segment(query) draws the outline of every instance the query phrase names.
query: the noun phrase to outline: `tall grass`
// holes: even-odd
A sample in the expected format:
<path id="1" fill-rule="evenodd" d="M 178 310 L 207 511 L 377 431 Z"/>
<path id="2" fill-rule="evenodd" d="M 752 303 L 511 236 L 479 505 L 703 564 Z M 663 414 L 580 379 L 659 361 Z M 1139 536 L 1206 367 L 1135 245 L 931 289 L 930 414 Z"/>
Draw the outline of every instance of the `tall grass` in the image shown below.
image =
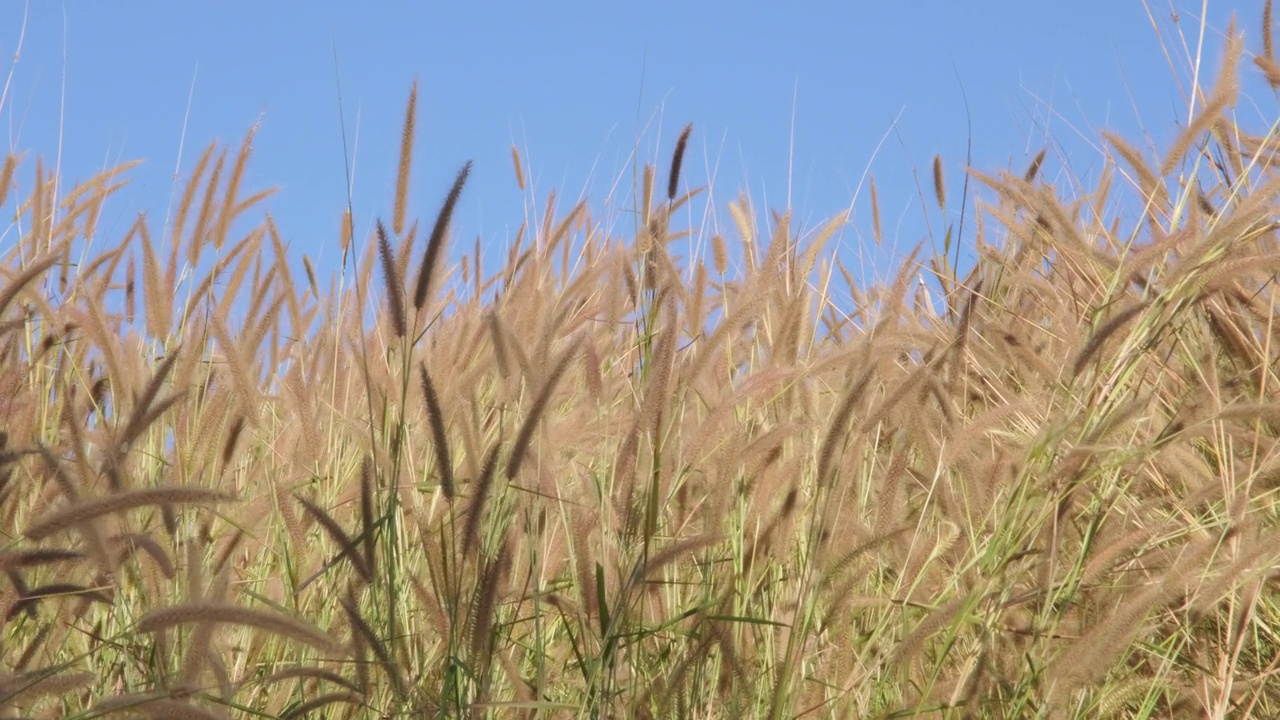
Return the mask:
<path id="1" fill-rule="evenodd" d="M 45 168 L 7 157 L 0 191 L 32 171 L 0 286 L 0 707 L 6 717 L 90 717 L 123 712 L 155 717 L 853 717 L 1279 716 L 1280 434 L 1276 135 L 1252 136 L 1231 121 L 1243 44 L 1233 35 L 1208 101 L 1160 159 L 1109 136 L 1114 156 L 1091 194 L 1070 199 L 1042 178 L 1043 152 L 1025 172 L 971 172 L 990 194 L 975 236 L 978 264 L 962 278 L 948 255 L 910 256 L 889 283 L 834 296 L 841 265 L 826 250 L 845 218 L 798 238 L 785 212 L 760 229 L 745 198 L 730 204 L 745 261 L 729 275 L 729 238 L 711 237 L 712 261 L 672 256 L 681 189 L 686 127 L 674 149 L 665 199 L 654 200 L 655 167 L 643 169 L 636 237 L 609 237 L 584 204 L 525 227 L 504 262 L 471 254 L 460 275 L 446 265 L 449 222 L 469 176 L 463 165 L 419 249 L 408 194 L 417 91 L 408 100 L 392 221 L 360 244 L 346 214 L 341 242 L 354 260 L 327 294 L 308 259 L 305 285 L 296 285 L 277 229 L 239 182 L 249 158 L 248 137 L 233 162 L 211 144 L 185 186 L 170 240 L 156 245 L 144 218 L 111 249 L 72 264 L 72 244 L 88 236 L 126 167 L 100 174 L 55 203 Z M 1107 214 L 1117 196 L 1142 207 L 1142 223 L 1125 231 Z M 208 274 L 179 274 L 209 252 L 218 258 Z M 941 158 L 934 161 L 936 203 L 946 208 Z M 364 302 L 383 307 L 367 325 Z"/>

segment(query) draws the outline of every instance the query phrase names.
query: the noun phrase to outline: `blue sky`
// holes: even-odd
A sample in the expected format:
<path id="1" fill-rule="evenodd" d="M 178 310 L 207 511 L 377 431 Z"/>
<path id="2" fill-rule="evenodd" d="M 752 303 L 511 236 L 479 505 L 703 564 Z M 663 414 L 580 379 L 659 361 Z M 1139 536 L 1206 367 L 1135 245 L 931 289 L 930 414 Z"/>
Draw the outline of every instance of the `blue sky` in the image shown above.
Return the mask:
<path id="1" fill-rule="evenodd" d="M 9 78 L 0 118 L 5 146 L 60 163 L 64 180 L 74 182 L 125 159 L 145 160 L 101 222 L 103 240 L 121 238 L 139 210 L 162 224 L 179 165 L 183 178 L 214 137 L 235 146 L 249 127 L 260 122 L 247 188 L 279 187 L 267 205 L 295 253 L 307 252 L 324 275 L 337 268 L 339 216 L 347 201 L 338 95 L 340 80 L 347 139 L 355 159 L 354 200 L 358 235 L 368 233 L 376 217 L 390 218 L 400 126 L 410 85 L 419 82 L 419 111 L 411 210 L 428 225 L 458 168 L 469 158 L 476 164 L 455 220 L 455 246 L 507 247 L 527 210 L 513 177 L 510 147 L 520 146 L 538 206 L 552 187 L 570 201 L 586 194 L 598 216 L 629 208 L 633 153 L 665 170 L 675 137 L 686 123 L 695 122 L 684 186 L 714 184 L 713 207 L 685 215 L 684 223 L 735 236 L 724 203 L 746 190 L 759 211 L 791 205 L 803 230 L 852 205 L 853 221 L 835 249 L 863 276 L 885 275 L 888 266 L 942 220 L 932 202 L 930 167 L 935 153 L 946 163 L 951 222 L 957 219 L 970 113 L 974 166 L 1023 169 L 1042 146 L 1052 146 L 1047 178 L 1062 185 L 1098 169 L 1100 129 L 1116 130 L 1145 146 L 1165 150 L 1187 106 L 1179 81 L 1190 77 L 1178 30 L 1194 48 L 1201 3 L 1164 0 L 1143 0 L 1081 0 L 1067 4 L 1012 0 L 753 3 L 706 2 L 396 3 L 307 2 L 125 3 L 41 0 L 0 6 L 0 78 Z M 1209 1 L 1206 68 L 1211 79 L 1227 18 L 1235 11 L 1256 50 L 1261 2 L 1230 3 Z M 864 172 L 876 175 L 886 242 L 873 248 Z M 1244 102 L 1240 111 L 1264 118 L 1275 106 L 1269 97 L 1261 110 Z M 35 163 L 26 163 L 21 178 L 29 185 Z M 929 202 L 922 207 L 913 170 Z"/>

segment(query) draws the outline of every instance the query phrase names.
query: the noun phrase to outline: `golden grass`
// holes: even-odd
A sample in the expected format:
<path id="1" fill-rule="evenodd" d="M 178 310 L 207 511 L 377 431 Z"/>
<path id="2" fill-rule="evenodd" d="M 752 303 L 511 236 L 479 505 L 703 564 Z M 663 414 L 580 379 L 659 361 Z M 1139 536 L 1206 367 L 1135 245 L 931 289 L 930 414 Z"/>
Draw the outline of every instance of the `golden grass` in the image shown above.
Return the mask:
<path id="1" fill-rule="evenodd" d="M 421 248 L 409 206 L 416 85 L 406 111 L 391 224 L 357 239 L 350 207 L 341 213 L 342 277 L 323 278 L 304 256 L 305 285 L 295 285 L 284 233 L 266 213 L 243 229 L 269 193 L 242 189 L 253 132 L 228 165 L 227 151 L 210 144 L 184 185 L 171 236 L 157 245 L 142 217 L 114 247 L 68 262 L 121 182 L 111 169 L 54 201 L 46 169 L 6 157 L 0 191 L 28 171 L 36 181 L 14 207 L 24 221 L 0 263 L 0 711 L 5 716 L 376 717 L 1082 717 L 1280 716 L 1280 512 L 1280 291 L 1276 288 L 1280 137 L 1252 134 L 1234 121 L 1243 43 L 1232 34 L 1221 73 L 1160 160 L 1113 135 L 1097 186 L 1073 196 L 1047 183 L 1045 150 L 1023 171 L 970 172 L 987 194 L 972 235 L 977 264 L 962 276 L 949 257 L 958 236 L 949 224 L 941 248 L 915 247 L 887 283 L 861 288 L 829 248 L 848 224 L 848 213 L 799 235 L 785 211 L 761 228 L 747 197 L 728 203 L 731 226 L 692 239 L 711 256 L 682 258 L 670 251 L 695 190 L 679 193 L 692 125 L 674 143 L 664 199 L 648 166 L 634 189 L 636 236 L 620 238 L 584 204 L 531 210 L 502 262 L 471 251 L 460 274 L 448 266 L 448 230 L 471 167 L 462 166 Z M 948 199 L 941 156 L 933 158 L 933 196 L 947 218 L 973 202 L 968 189 Z M 876 183 L 870 181 L 871 236 L 882 242 Z M 1269 31 L 1257 63 L 1273 83 Z M 526 169 L 513 147 L 515 181 L 523 191 Z M 1138 221 L 1114 219 L 1115 206 L 1138 210 Z"/>

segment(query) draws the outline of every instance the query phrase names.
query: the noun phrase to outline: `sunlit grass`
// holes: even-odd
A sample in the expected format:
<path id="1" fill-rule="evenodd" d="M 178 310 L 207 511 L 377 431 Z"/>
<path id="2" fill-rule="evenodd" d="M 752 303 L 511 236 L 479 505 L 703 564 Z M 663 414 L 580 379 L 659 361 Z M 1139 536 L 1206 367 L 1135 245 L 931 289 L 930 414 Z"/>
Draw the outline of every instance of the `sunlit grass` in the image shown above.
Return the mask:
<path id="1" fill-rule="evenodd" d="M 2 189 L 20 172 L 36 179 L 10 227 L 0 295 L 0 707 L 7 717 L 88 717 L 126 711 L 157 717 L 463 717 L 1066 717 L 1277 716 L 1280 429 L 1276 208 L 1275 135 L 1252 137 L 1230 120 L 1243 46 L 1234 38 L 1208 100 L 1165 157 L 1152 159 L 1109 136 L 1115 157 L 1089 195 L 1070 199 L 1042 178 L 1043 154 L 1020 172 L 973 172 L 989 198 L 976 234 L 977 265 L 961 275 L 950 228 L 940 248 L 916 250 L 886 284 L 858 288 L 827 245 L 846 217 L 799 237 L 782 211 L 763 229 L 745 198 L 728 204 L 738 237 L 698 238 L 712 257 L 674 257 L 678 210 L 698 192 L 681 186 L 682 133 L 664 181 L 651 166 L 637 173 L 635 237 L 612 237 L 585 204 L 529 219 L 505 258 L 463 253 L 461 266 L 446 267 L 449 218 L 467 184 L 464 166 L 429 226 L 408 215 L 415 99 L 408 104 L 392 220 L 358 239 L 344 220 L 342 278 L 298 275 L 259 194 L 240 187 L 249 142 L 232 158 L 211 144 L 185 186 L 169 238 L 152 237 L 145 218 L 107 251 L 72 259 L 126 170 L 109 171 L 54 201 L 52 179 L 40 163 L 7 158 Z M 1143 208 L 1140 227 L 1122 231 L 1107 212 L 1116 199 Z M 933 166 L 936 204 L 949 202 L 940 159 Z"/>

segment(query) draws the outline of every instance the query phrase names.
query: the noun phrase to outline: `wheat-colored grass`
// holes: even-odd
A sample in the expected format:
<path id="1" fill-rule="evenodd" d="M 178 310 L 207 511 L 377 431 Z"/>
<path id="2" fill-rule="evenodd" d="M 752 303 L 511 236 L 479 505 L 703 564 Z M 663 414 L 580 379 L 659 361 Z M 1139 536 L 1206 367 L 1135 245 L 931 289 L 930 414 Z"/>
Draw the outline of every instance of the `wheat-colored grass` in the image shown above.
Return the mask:
<path id="1" fill-rule="evenodd" d="M 0 171 L 0 202 L 18 218 L 0 264 L 0 709 L 5 716 L 296 717 L 1093 717 L 1278 717 L 1280 402 L 1276 208 L 1280 139 L 1238 121 L 1248 70 L 1276 83 L 1268 2 L 1256 65 L 1243 64 L 1244 34 L 1229 32 L 1222 69 L 1155 160 L 1144 142 L 1107 134 L 1096 178 L 1069 177 L 1079 161 L 1040 150 L 1024 169 L 967 168 L 974 183 L 947 194 L 942 156 L 933 157 L 933 200 L 918 207 L 944 216 L 943 232 L 907 252 L 882 284 L 859 285 L 850 238 L 884 243 L 876 182 L 871 180 L 869 226 L 847 212 L 804 230 L 785 208 L 760 221 L 749 196 L 732 197 L 721 225 L 685 227 L 711 198 L 686 171 L 691 125 L 675 138 L 663 189 L 656 166 L 639 167 L 626 197 L 560 203 L 527 197 L 513 245 L 496 252 L 477 241 L 456 273 L 449 235 L 471 165 L 457 173 L 435 218 L 414 218 L 410 178 L 417 91 L 410 93 L 388 226 L 358 207 L 333 209 L 342 266 L 328 277 L 303 256 L 304 284 L 290 266 L 289 229 L 266 214 L 270 191 L 246 188 L 254 131 L 234 151 L 210 144 L 184 180 L 163 242 L 143 215 L 110 247 L 80 245 L 118 195 L 127 168 L 110 169 L 62 195 L 41 161 L 8 156 Z M 513 147 L 515 182 L 524 194 L 532 170 Z M 973 247 L 973 267 L 956 267 L 957 243 Z"/>

